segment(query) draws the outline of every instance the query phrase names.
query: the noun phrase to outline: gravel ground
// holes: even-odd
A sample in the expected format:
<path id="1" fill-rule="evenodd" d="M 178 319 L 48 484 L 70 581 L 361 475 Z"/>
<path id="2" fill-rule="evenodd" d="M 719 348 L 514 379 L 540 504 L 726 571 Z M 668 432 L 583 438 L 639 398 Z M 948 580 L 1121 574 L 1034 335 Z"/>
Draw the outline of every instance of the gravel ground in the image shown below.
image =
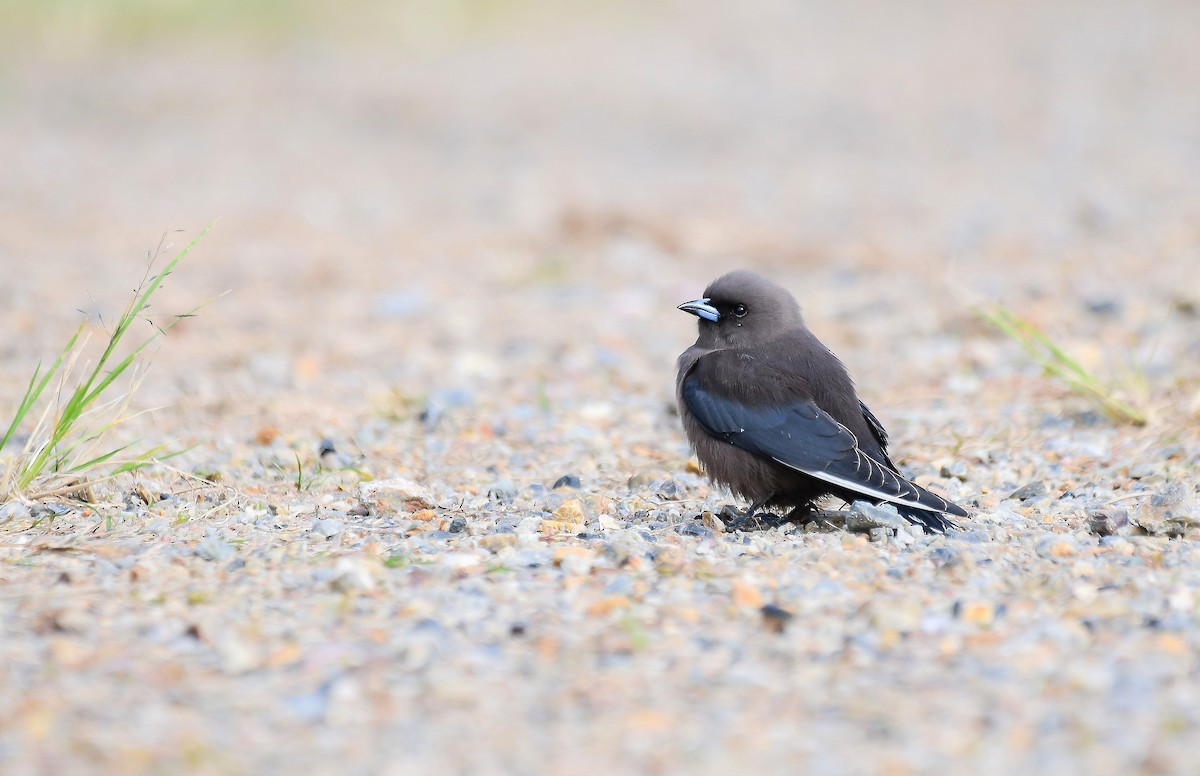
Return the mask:
<path id="1" fill-rule="evenodd" d="M 1066 773 L 1197 773 L 1200 724 L 1200 287 L 1200 125 L 1198 7 L 1179 3 L 817 4 L 629 4 L 438 27 L 422 42 L 309 36 L 264 42 L 155 39 L 125 48 L 76 46 L 5 54 L 0 69 L 0 260 L 7 325 L 0 337 L 0 410 L 7 414 L 36 362 L 62 344 L 82 309 L 113 319 L 163 228 L 184 228 L 175 245 L 221 217 L 155 302 L 166 313 L 230 291 L 168 334 L 136 396 L 130 437 L 190 450 L 168 467 L 96 487 L 94 503 L 0 507 L 0 771 L 5 774 Z M 695 321 L 673 309 L 734 266 L 751 266 L 794 290 L 814 331 L 846 361 L 908 474 L 974 509 L 961 531 L 942 536 L 845 522 L 844 512 L 816 524 L 740 530 L 719 516 L 734 501 L 698 474 L 673 411 L 673 358 L 694 339 Z M 975 318 L 973 305 L 1004 302 L 1148 410 L 1147 426 L 1113 424 Z"/>

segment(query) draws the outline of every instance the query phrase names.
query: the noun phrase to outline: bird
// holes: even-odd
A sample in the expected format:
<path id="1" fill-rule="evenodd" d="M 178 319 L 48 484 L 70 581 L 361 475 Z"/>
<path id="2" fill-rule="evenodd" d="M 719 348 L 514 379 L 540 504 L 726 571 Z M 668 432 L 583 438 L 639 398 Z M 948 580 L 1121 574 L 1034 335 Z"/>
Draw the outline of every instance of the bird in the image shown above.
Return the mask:
<path id="1" fill-rule="evenodd" d="M 906 520 L 938 533 L 958 526 L 952 519 L 969 515 L 963 508 L 911 482 L 901 474 L 887 453 L 888 435 L 880 421 L 858 397 L 853 380 L 841 360 L 808 329 L 796 299 L 782 286 L 750 270 L 736 270 L 713 280 L 700 298 L 678 305 L 678 309 L 698 317 L 698 339 L 677 358 L 676 397 L 684 431 L 708 478 L 751 503 L 744 516 L 753 517 L 759 509 L 791 508 L 785 519 L 802 520 L 826 497 L 833 496 L 847 502 L 891 503 Z"/>

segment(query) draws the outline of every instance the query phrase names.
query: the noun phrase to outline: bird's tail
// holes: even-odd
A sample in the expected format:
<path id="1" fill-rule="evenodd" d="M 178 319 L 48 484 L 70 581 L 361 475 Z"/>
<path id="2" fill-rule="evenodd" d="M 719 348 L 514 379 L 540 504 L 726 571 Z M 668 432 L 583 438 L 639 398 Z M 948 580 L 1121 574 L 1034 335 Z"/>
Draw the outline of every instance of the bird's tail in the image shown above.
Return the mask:
<path id="1" fill-rule="evenodd" d="M 900 504 L 893 504 L 901 516 L 913 523 L 920 525 L 931 532 L 942 533 L 949 529 L 957 529 L 961 527 L 943 513 L 930 510 L 926 510 Z"/>

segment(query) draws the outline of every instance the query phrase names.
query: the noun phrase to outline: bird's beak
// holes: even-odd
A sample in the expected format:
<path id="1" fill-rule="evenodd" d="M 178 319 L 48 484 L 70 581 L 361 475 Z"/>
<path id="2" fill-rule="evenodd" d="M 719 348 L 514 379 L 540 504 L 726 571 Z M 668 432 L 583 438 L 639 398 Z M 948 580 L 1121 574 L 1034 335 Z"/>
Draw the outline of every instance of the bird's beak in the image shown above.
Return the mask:
<path id="1" fill-rule="evenodd" d="M 719 311 L 709 303 L 710 298 L 702 298 L 678 305 L 678 309 L 712 322 L 717 322 L 719 317 Z"/>

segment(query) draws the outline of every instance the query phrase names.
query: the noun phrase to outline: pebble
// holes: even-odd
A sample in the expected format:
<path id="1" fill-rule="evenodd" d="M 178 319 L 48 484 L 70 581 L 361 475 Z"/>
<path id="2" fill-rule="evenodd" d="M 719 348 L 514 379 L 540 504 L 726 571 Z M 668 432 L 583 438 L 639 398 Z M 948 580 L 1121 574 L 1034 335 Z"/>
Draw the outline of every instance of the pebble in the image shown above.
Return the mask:
<path id="1" fill-rule="evenodd" d="M 633 578 L 629 574 L 619 573 L 608 578 L 605 583 L 603 589 L 603 593 L 607 596 L 611 597 L 620 596 L 630 596 L 635 593 L 637 586 Z"/>
<path id="2" fill-rule="evenodd" d="M 330 584 L 331 588 L 338 592 L 349 593 L 365 592 L 374 588 L 376 581 L 374 570 L 361 560 L 346 558 L 338 559 Z"/>
<path id="3" fill-rule="evenodd" d="M 1131 520 L 1152 535 L 1181 536 L 1188 530 L 1200 527 L 1200 504 L 1192 485 L 1176 482 L 1161 488 L 1148 498 L 1143 499 L 1141 503 L 1131 515 Z"/>
<path id="4" fill-rule="evenodd" d="M 568 488 L 573 489 L 579 489 L 581 486 L 580 478 L 576 475 L 572 474 L 567 474 L 562 476 L 554 482 L 552 489 Z"/>
<path id="5" fill-rule="evenodd" d="M 1132 479 L 1146 479 L 1158 473 L 1158 467 L 1152 464 L 1145 462 L 1141 462 L 1130 467 L 1128 476 Z"/>
<path id="6" fill-rule="evenodd" d="M 965 542 L 980 543 L 988 542 L 992 541 L 992 536 L 988 531 L 980 529 L 972 529 L 970 530 L 954 532 L 953 537 Z"/>
<path id="7" fill-rule="evenodd" d="M 536 548 L 524 548 L 516 551 L 510 557 L 508 561 L 509 565 L 516 567 L 527 568 L 544 567 L 552 564 L 553 554 L 551 550 Z"/>
<path id="8" fill-rule="evenodd" d="M 585 576 L 589 574 L 593 567 L 595 559 L 594 554 L 590 552 L 583 552 L 581 553 L 568 553 L 561 556 L 558 560 L 558 565 L 566 574 L 574 576 Z"/>
<path id="9" fill-rule="evenodd" d="M 339 520 L 331 518 L 323 518 L 312 522 L 309 528 L 310 533 L 314 534 L 323 538 L 328 539 L 341 533 L 345 530 L 345 526 L 343 522 Z"/>
<path id="10" fill-rule="evenodd" d="M 960 460 L 945 464 L 940 467 L 939 475 L 943 478 L 954 478 L 964 482 L 968 480 L 968 471 L 966 463 Z"/>
<path id="11" fill-rule="evenodd" d="M 12 520 L 22 520 L 29 519 L 32 515 L 30 508 L 24 504 L 18 501 L 10 501 L 0 506 L 0 525 Z"/>
<path id="12" fill-rule="evenodd" d="M 995 607 L 990 601 L 977 600 L 964 603 L 956 602 L 955 606 L 956 616 L 964 622 L 986 626 L 991 625 L 997 617 L 997 611 Z"/>
<path id="13" fill-rule="evenodd" d="M 909 525 L 908 521 L 902 517 L 894 505 L 890 504 L 874 504 L 863 501 L 855 501 L 845 515 L 845 526 L 848 531 L 859 533 L 869 533 L 879 529 L 889 529 L 893 532 L 904 528 Z"/>
<path id="14" fill-rule="evenodd" d="M 518 530 L 522 523 L 527 518 L 515 516 L 506 516 L 498 519 L 495 524 L 495 531 L 499 533 L 514 532 Z"/>
<path id="15" fill-rule="evenodd" d="M 636 530 L 625 530 L 619 532 L 605 545 L 604 552 L 617 566 L 623 565 L 636 557 L 644 557 L 651 546 Z"/>
<path id="16" fill-rule="evenodd" d="M 223 634 L 213 639 L 212 646 L 218 657 L 223 671 L 229 674 L 242 674 L 257 669 L 262 663 L 262 651 L 250 642 L 231 634 Z"/>
<path id="17" fill-rule="evenodd" d="M 514 483 L 508 479 L 502 479 L 494 482 L 487 487 L 486 492 L 487 498 L 492 501 L 502 504 L 508 504 L 512 502 L 517 498 L 518 491 Z"/>
<path id="18" fill-rule="evenodd" d="M 685 491 L 682 485 L 678 481 L 668 478 L 655 480 L 649 484 L 647 490 L 651 493 L 663 500 L 678 500 L 684 497 Z"/>
<path id="19" fill-rule="evenodd" d="M 930 561 L 937 567 L 942 568 L 955 566 L 961 564 L 961 558 L 960 554 L 946 547 L 938 547 L 931 550 L 929 554 Z"/>
<path id="20" fill-rule="evenodd" d="M 675 527 L 676 532 L 682 535 L 699 537 L 705 539 L 711 539 L 714 534 L 713 530 L 698 522 L 686 522 Z"/>
<path id="21" fill-rule="evenodd" d="M 1026 518 L 1019 513 L 1011 510 L 997 508 L 992 510 L 981 511 L 976 514 L 976 520 L 984 522 L 998 523 L 1004 525 L 1011 525 L 1020 524 L 1024 522 Z"/>
<path id="22" fill-rule="evenodd" d="M 542 525 L 546 521 L 539 517 L 531 516 L 527 516 L 519 520 L 514 530 L 518 534 L 531 534 L 536 533 L 541 529 Z M 563 521 L 557 521 L 561 524 Z"/>
<path id="23" fill-rule="evenodd" d="M 652 552 L 655 568 L 662 572 L 676 572 L 684 566 L 687 555 L 682 547 L 672 544 L 666 544 L 658 547 Z"/>
<path id="24" fill-rule="evenodd" d="M 1042 558 L 1062 558 L 1073 557 L 1078 554 L 1079 549 L 1075 542 L 1069 535 L 1061 534 L 1052 534 L 1038 539 L 1035 545 L 1035 552 Z"/>
<path id="25" fill-rule="evenodd" d="M 581 528 L 586 519 L 586 512 L 582 501 L 578 499 L 571 499 L 563 502 L 553 513 L 555 520 L 565 524 L 578 524 Z"/>
<path id="26" fill-rule="evenodd" d="M 518 536 L 514 533 L 496 533 L 478 537 L 478 545 L 494 552 L 498 552 L 502 549 L 515 546 L 518 542 Z"/>
<path id="27" fill-rule="evenodd" d="M 474 396 L 469 389 L 460 388 L 435 392 L 426 399 L 418 416 L 425 431 L 430 432 L 436 430 L 442 420 L 449 410 L 470 407 L 474 402 Z"/>
<path id="28" fill-rule="evenodd" d="M 600 514 L 588 525 L 593 532 L 598 531 L 601 535 L 606 531 L 610 531 L 625 527 L 626 523 L 608 514 Z"/>
<path id="29" fill-rule="evenodd" d="M 486 555 L 475 550 L 457 550 L 440 553 L 439 561 L 442 565 L 455 570 L 467 570 L 478 566 L 485 560 Z"/>
<path id="30" fill-rule="evenodd" d="M 544 511 L 553 513 L 569 498 L 562 493 L 548 492 L 537 501 L 538 506 Z"/>
<path id="31" fill-rule="evenodd" d="M 1122 305 L 1120 300 L 1104 298 L 1091 299 L 1084 300 L 1083 304 L 1084 308 L 1088 313 L 1099 316 L 1110 317 L 1115 317 L 1119 316 L 1122 310 Z"/>
<path id="32" fill-rule="evenodd" d="M 436 503 L 432 492 L 428 487 L 408 479 L 394 478 L 395 479 L 377 480 L 360 483 L 358 487 L 360 501 L 372 507 L 374 513 L 383 514 L 402 512 L 411 512 L 435 507 Z"/>
<path id="33" fill-rule="evenodd" d="M 138 534 L 144 534 L 163 535 L 171 532 L 171 526 L 166 520 L 158 519 L 146 523 L 138 529 Z"/>
<path id="34" fill-rule="evenodd" d="M 1044 496 L 1048 493 L 1046 485 L 1043 481 L 1040 480 L 1029 483 L 1011 493 L 1007 498 L 1023 501 L 1027 501 L 1039 498 Z"/>
<path id="35" fill-rule="evenodd" d="M 873 627 L 881 631 L 890 631 L 896 633 L 910 633 L 915 631 L 920 627 L 921 617 L 921 608 L 911 605 L 898 605 L 894 602 L 882 603 L 873 601 L 868 604 L 867 608 L 868 616 Z"/>
<path id="36" fill-rule="evenodd" d="M 1125 509 L 1109 507 L 1093 510 L 1088 513 L 1088 528 L 1094 533 L 1100 536 L 1111 536 L 1130 524 L 1129 510 Z"/>
<path id="37" fill-rule="evenodd" d="M 205 560 L 215 562 L 223 561 L 232 557 L 235 552 L 235 547 L 216 536 L 210 535 L 199 542 L 194 549 L 196 555 Z"/>
<path id="38" fill-rule="evenodd" d="M 627 482 L 627 486 L 630 492 L 639 492 L 647 489 L 654 483 L 663 479 L 661 475 L 653 472 L 640 472 L 630 477 Z"/>
<path id="39" fill-rule="evenodd" d="M 780 634 L 784 632 L 788 624 L 794 617 L 793 613 L 772 603 L 769 603 L 762 606 L 760 610 L 763 618 L 764 624 L 768 631 Z"/>

